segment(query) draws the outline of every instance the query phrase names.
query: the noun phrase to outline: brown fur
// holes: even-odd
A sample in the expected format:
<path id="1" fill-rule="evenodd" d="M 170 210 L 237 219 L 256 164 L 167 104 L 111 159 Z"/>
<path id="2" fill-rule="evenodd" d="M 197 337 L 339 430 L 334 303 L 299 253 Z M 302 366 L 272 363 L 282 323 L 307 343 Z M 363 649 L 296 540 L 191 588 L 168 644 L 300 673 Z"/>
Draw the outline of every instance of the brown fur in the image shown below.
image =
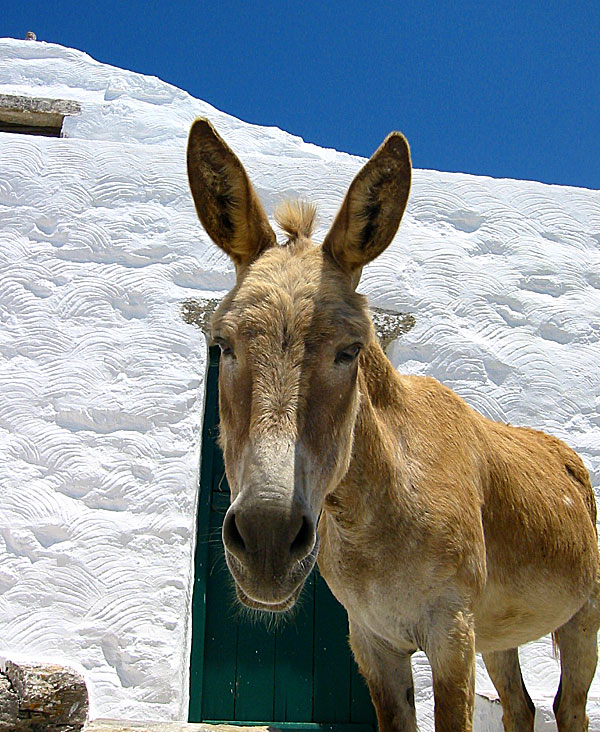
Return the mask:
<path id="1" fill-rule="evenodd" d="M 316 206 L 308 201 L 287 201 L 276 208 L 275 213 L 275 219 L 277 223 L 288 236 L 290 242 L 294 242 L 301 238 L 310 239 L 312 236 L 316 218 Z"/>
<path id="2" fill-rule="evenodd" d="M 362 267 L 388 246 L 402 217 L 410 186 L 410 158 L 405 138 L 393 132 L 357 175 L 321 248 L 311 243 L 315 209 L 308 204 L 287 204 L 277 217 L 289 239 L 285 246 L 277 246 L 268 221 L 239 161 L 207 122 L 199 119 L 190 131 L 189 177 L 198 212 L 211 237 L 236 263 L 237 283 L 214 315 L 213 334 L 223 351 L 220 373 L 221 440 L 233 499 L 222 529 L 226 555 L 242 603 L 274 613 L 293 606 L 315 561 L 334 594 L 349 612 L 351 647 L 370 688 L 382 732 L 416 729 L 410 655 L 424 649 L 432 666 L 436 732 L 472 730 L 475 650 L 482 652 L 502 701 L 506 732 L 533 730 L 533 709 L 521 677 L 516 647 L 553 631 L 561 653 L 562 681 L 555 707 L 560 732 L 586 730 L 585 700 L 596 662 L 596 633 L 600 620 L 595 500 L 582 461 L 561 441 L 538 431 L 491 422 L 470 408 L 460 397 L 433 379 L 397 374 L 377 343 L 364 297 L 354 292 Z"/>

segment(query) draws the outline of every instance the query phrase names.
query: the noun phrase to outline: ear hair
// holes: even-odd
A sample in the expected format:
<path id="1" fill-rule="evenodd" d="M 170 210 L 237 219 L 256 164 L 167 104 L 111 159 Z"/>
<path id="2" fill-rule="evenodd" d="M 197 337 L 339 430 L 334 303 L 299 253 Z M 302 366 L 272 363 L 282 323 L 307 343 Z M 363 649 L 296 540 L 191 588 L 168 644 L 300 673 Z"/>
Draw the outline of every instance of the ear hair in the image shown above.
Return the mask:
<path id="1" fill-rule="evenodd" d="M 187 164 L 190 187 L 200 221 L 213 241 L 230 256 L 238 269 L 252 261 L 265 249 L 276 244 L 276 238 L 257 196 L 239 159 L 219 135 L 207 119 L 198 117 L 192 125 L 188 139 Z"/>

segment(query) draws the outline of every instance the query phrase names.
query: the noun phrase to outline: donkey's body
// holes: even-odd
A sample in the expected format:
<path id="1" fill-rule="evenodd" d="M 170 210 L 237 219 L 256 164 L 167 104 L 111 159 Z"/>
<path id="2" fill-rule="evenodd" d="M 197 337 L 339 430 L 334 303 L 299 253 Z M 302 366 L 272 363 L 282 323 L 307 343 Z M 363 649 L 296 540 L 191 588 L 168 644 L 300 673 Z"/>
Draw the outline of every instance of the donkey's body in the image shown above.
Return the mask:
<path id="1" fill-rule="evenodd" d="M 416 729 L 410 657 L 417 648 L 425 651 L 432 666 L 437 732 L 472 730 L 475 649 L 481 652 L 503 703 L 505 729 L 511 732 L 533 730 L 533 707 L 521 679 L 516 647 L 552 631 L 561 650 L 562 680 L 555 706 L 560 731 L 586 730 L 585 700 L 596 664 L 596 634 L 600 618 L 597 594 L 599 564 L 595 523 L 596 507 L 588 476 L 579 458 L 563 442 L 537 431 L 494 423 L 475 412 L 453 392 L 432 379 L 396 374 L 377 343 L 364 299 L 354 291 L 362 268 L 391 242 L 405 206 L 410 182 L 410 160 L 404 138 L 392 134 L 357 176 L 322 247 L 310 242 L 314 211 L 309 205 L 288 206 L 280 215 L 280 224 L 289 236 L 288 245 L 280 248 L 239 161 L 205 120 L 196 122 L 189 137 L 188 170 L 198 213 L 209 234 L 236 263 L 237 284 L 216 311 L 212 334 L 223 350 L 220 375 L 221 438 L 233 500 L 222 528 L 227 558 L 241 602 L 262 610 L 281 611 L 293 606 L 317 557 L 323 577 L 349 614 L 351 647 L 371 690 L 382 732 Z"/>
<path id="2" fill-rule="evenodd" d="M 463 400 L 433 379 L 398 375 L 375 343 L 363 356 L 359 388 L 363 397 L 356 424 L 353 454 L 348 472 L 333 496 L 326 500 L 319 524 L 320 545 L 319 568 L 336 596 L 348 610 L 352 619 L 391 642 L 421 647 L 419 624 L 439 597 L 468 599 L 474 613 L 476 650 L 484 653 L 515 647 L 549 633 L 569 620 L 588 598 L 599 568 L 595 552 L 595 504 L 585 470 L 575 454 L 562 442 L 543 433 L 491 422 L 469 408 Z M 390 595 L 389 585 L 399 589 Z"/>

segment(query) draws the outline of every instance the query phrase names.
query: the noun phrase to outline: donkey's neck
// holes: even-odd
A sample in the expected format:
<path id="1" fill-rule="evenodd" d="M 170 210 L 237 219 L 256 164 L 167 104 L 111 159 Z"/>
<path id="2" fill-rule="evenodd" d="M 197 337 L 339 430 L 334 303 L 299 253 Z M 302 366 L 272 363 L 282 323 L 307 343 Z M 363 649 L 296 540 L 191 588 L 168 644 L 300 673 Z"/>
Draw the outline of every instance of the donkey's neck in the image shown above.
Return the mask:
<path id="1" fill-rule="evenodd" d="M 404 479 L 404 468 L 402 442 L 402 428 L 404 408 L 403 384 L 377 342 L 372 342 L 361 354 L 359 381 L 361 400 L 355 424 L 352 454 L 349 468 L 344 478 L 326 500 L 325 513 L 343 530 L 345 526 L 350 530 L 358 529 L 359 523 L 364 530 L 377 506 L 381 506 L 381 499 L 393 494 L 397 503 Z"/>
<path id="2" fill-rule="evenodd" d="M 362 398 L 362 405 L 365 409 L 371 406 L 372 412 L 367 413 L 367 419 L 371 419 L 377 414 L 393 418 L 396 423 L 399 419 L 404 401 L 403 396 L 403 388 L 397 373 L 388 359 L 378 342 L 374 341 L 365 348 L 361 356 L 359 382 Z M 372 429 L 371 424 L 367 428 Z"/>

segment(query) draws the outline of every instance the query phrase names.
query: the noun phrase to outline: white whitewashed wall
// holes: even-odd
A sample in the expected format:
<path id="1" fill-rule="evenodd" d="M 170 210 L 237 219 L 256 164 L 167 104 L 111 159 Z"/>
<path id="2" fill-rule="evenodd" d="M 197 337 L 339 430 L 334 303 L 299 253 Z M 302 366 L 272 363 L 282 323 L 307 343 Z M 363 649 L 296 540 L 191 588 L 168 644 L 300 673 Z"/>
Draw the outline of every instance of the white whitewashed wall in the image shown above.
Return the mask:
<path id="1" fill-rule="evenodd" d="M 0 133 L 0 653 L 27 658 L 64 660 L 83 669 L 92 691 L 92 715 L 168 720 L 186 718 L 195 517 L 206 355 L 203 335 L 180 318 L 183 299 L 219 295 L 233 284 L 232 269 L 197 224 L 185 177 L 185 142 L 190 123 L 196 115 L 208 115 L 245 164 L 270 215 L 277 200 L 306 196 L 320 205 L 319 239 L 331 222 L 345 190 L 362 161 L 357 157 L 318 148 L 279 130 L 248 125 L 159 80 L 100 64 L 81 52 L 50 44 L 4 39 L 0 41 L 0 94 L 71 99 L 81 103 L 82 114 L 65 120 L 65 139 L 52 139 Z M 473 407 L 494 418 L 541 428 L 560 436 L 581 453 L 598 491 L 600 478 L 600 191 L 417 170 L 408 212 L 391 249 L 365 271 L 361 287 L 375 305 L 413 314 L 417 325 L 389 349 L 394 366 L 404 371 L 433 375 L 460 393 Z M 537 728 L 547 730 L 558 671 L 546 639 L 524 649 L 525 674 L 532 696 L 542 707 Z M 422 730 L 432 729 L 430 683 L 423 657 L 416 658 Z M 600 685 L 595 681 L 590 708 L 593 729 L 600 729 Z M 478 730 L 501 729 L 482 705 Z M 479 689 L 492 689 L 480 667 Z"/>

